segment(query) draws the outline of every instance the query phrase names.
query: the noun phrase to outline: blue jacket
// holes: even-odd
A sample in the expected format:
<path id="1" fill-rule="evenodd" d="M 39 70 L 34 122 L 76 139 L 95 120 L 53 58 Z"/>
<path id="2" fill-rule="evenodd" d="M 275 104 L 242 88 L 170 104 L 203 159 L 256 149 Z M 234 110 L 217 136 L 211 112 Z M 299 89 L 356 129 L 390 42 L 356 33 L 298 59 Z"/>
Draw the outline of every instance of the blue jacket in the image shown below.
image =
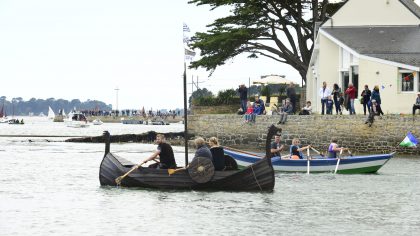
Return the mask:
<path id="1" fill-rule="evenodd" d="M 379 104 L 381 104 L 381 100 L 379 92 L 380 91 L 372 90 L 371 96 L 371 100 L 377 100 L 375 101 Z"/>

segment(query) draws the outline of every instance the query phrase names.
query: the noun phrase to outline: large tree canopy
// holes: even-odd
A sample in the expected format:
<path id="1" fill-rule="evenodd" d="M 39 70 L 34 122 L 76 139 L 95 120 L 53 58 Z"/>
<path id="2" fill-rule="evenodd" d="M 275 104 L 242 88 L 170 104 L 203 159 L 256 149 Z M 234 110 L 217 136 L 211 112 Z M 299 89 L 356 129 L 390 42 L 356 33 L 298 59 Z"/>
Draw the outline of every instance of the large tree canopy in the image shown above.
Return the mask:
<path id="1" fill-rule="evenodd" d="M 231 15 L 217 19 L 208 26 L 209 30 L 205 32 L 198 32 L 191 39 L 190 46 L 194 49 L 198 48 L 201 52 L 201 59 L 192 62 L 190 67 L 195 68 L 202 67 L 213 73 L 218 66 L 224 65 L 226 61 L 242 53 L 247 53 L 249 58 L 267 57 L 282 63 L 288 64 L 297 70 L 306 83 L 306 73 L 313 48 L 314 28 L 316 21 L 325 21 L 328 14 L 333 14 L 343 3 L 332 4 L 325 0 L 320 1 L 316 0 L 305 1 L 299 0 L 191 0 L 189 4 L 204 5 L 209 5 L 212 10 L 221 7 L 231 7 Z"/>

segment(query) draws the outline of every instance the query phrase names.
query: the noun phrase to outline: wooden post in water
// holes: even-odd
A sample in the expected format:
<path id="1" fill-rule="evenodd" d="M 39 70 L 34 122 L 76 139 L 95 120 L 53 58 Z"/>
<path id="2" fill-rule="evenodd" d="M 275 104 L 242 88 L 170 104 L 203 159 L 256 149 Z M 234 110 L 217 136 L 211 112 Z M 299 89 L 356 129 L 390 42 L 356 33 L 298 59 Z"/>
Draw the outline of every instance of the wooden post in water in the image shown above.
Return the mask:
<path id="1" fill-rule="evenodd" d="M 187 84 L 186 67 L 186 63 L 184 58 L 184 76 L 183 74 L 184 92 L 184 133 L 185 151 L 185 166 L 187 166 L 189 161 L 188 160 L 188 138 L 187 121 L 187 115 L 188 117 L 187 110 L 188 112 L 187 105 Z"/>

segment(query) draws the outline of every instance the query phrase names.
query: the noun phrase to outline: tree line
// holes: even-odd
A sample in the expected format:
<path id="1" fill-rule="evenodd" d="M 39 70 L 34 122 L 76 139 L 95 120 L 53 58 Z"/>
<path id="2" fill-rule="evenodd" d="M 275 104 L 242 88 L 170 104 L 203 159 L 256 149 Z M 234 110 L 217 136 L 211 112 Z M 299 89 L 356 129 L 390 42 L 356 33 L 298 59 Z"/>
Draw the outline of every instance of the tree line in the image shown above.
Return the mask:
<path id="1" fill-rule="evenodd" d="M 49 107 L 51 107 L 56 114 L 57 114 L 60 109 L 63 109 L 67 113 L 74 109 L 79 110 L 92 110 L 111 111 L 112 109 L 111 104 L 106 104 L 101 101 L 88 99 L 88 100 L 83 102 L 78 99 L 74 99 L 70 101 L 63 99 L 47 98 L 49 99 L 40 99 L 32 98 L 27 101 L 24 100 L 20 97 L 13 98 L 8 100 L 6 96 L 0 96 L 0 111 L 2 107 L 4 107 L 4 111 L 8 116 L 15 115 L 28 115 L 31 113 L 36 116 L 42 113 L 47 116 Z"/>

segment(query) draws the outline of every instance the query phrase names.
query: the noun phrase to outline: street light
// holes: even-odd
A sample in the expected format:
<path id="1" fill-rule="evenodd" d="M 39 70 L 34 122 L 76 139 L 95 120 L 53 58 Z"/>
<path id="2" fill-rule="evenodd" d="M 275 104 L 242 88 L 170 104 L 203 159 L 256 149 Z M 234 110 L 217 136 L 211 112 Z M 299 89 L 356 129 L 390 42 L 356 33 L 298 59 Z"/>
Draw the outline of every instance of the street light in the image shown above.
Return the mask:
<path id="1" fill-rule="evenodd" d="M 118 110 L 118 93 L 120 89 L 118 87 L 114 89 L 116 92 L 116 113 Z"/>

